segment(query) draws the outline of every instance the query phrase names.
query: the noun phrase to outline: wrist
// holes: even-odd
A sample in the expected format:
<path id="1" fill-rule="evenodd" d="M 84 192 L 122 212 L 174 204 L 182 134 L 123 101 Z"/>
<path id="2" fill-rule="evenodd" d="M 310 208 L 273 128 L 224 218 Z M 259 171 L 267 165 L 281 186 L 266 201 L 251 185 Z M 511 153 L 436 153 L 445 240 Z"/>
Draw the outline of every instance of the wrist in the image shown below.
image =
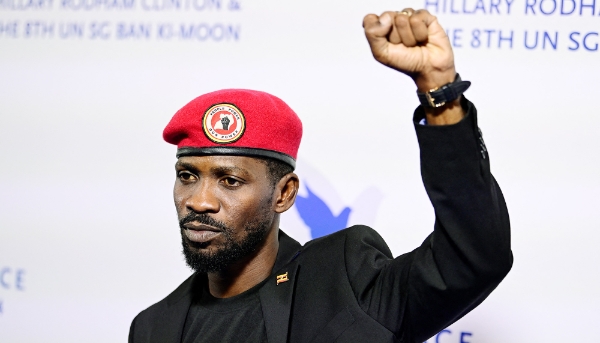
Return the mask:
<path id="1" fill-rule="evenodd" d="M 460 101 L 462 96 L 457 99 L 453 101 L 449 102 L 444 105 L 440 107 L 435 108 L 431 107 L 424 107 L 425 116 L 427 125 L 437 126 L 444 125 L 450 125 L 455 124 L 461 121 L 465 117 L 465 112 L 461 105 Z"/>
<path id="2" fill-rule="evenodd" d="M 417 95 L 421 104 L 425 107 L 429 107 L 438 108 L 443 106 L 447 103 L 453 102 L 454 100 L 459 99 L 462 94 L 470 87 L 471 83 L 470 81 L 463 81 L 459 74 L 455 74 L 454 81 L 447 83 L 443 86 L 432 89 L 426 92 L 421 92 L 417 91 Z"/>
<path id="3" fill-rule="evenodd" d="M 417 87 L 418 92 L 425 93 L 443 86 L 454 81 L 456 76 L 456 71 L 454 67 L 448 69 L 443 71 L 434 71 L 423 73 L 421 73 L 414 77 L 414 81 Z"/>

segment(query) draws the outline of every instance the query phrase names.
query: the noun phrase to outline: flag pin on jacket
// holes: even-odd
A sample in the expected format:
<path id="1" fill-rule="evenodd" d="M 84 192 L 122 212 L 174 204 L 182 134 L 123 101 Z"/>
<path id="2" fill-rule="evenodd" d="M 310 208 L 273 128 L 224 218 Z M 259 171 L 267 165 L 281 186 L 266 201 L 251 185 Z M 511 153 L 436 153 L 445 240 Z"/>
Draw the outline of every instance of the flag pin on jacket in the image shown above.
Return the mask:
<path id="1" fill-rule="evenodd" d="M 276 276 L 276 284 L 279 285 L 281 283 L 289 281 L 288 276 L 288 272 L 284 273 L 286 274 L 281 274 Z"/>

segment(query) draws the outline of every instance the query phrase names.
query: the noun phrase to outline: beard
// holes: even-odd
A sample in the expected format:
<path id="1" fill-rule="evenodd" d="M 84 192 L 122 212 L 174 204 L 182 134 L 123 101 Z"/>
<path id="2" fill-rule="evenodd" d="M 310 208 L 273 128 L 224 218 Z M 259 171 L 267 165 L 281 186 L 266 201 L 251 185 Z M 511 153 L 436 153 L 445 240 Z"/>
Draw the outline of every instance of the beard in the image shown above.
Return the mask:
<path id="1" fill-rule="evenodd" d="M 182 239 L 183 253 L 186 263 L 193 271 L 205 273 L 222 271 L 232 264 L 253 253 L 264 241 L 269 231 L 271 221 L 267 213 L 263 213 L 251 221 L 247 222 L 243 229 L 244 237 L 237 241 L 234 234 L 236 230 L 227 226 L 225 223 L 215 220 L 207 214 L 191 212 L 180 220 L 180 224 Z M 211 242 L 202 243 L 192 242 L 186 238 L 184 232 L 185 228 L 184 225 L 190 222 L 196 222 L 212 226 L 222 230 L 222 235 L 225 241 L 223 245 L 212 251 L 207 249 Z"/>

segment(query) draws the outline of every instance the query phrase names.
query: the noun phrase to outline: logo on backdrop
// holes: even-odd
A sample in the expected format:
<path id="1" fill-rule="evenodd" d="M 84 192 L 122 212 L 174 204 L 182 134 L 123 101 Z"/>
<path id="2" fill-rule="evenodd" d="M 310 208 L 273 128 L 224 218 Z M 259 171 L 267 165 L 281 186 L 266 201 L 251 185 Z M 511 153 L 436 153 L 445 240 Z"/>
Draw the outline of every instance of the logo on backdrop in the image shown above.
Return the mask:
<path id="1" fill-rule="evenodd" d="M 454 332 L 449 329 L 444 329 L 436 335 L 429 340 L 423 343 L 471 343 L 471 337 L 474 335 L 470 332 Z"/>
<path id="2" fill-rule="evenodd" d="M 0 266 L 0 290 L 12 292 L 13 291 L 21 292 L 25 290 L 25 270 L 21 268 L 13 268 L 6 266 Z M 4 302 L 2 298 L 0 298 L 0 315 L 4 314 L 5 307 L 4 306 Z"/>
<path id="3" fill-rule="evenodd" d="M 302 243 L 312 239 L 322 237 L 356 224 L 373 226 L 380 205 L 384 194 L 378 189 L 372 186 L 356 184 L 352 185 L 359 194 L 353 199 L 345 199 L 338 193 L 338 189 L 319 171 L 302 160 L 298 160 L 296 171 L 301 181 L 301 186 L 294 207 L 283 216 L 281 226 L 283 230 Z"/>
<path id="4" fill-rule="evenodd" d="M 235 105 L 224 103 L 220 104 L 214 105 L 206 111 L 203 117 L 203 129 L 206 136 L 213 142 L 221 144 L 226 144 L 235 142 L 243 135 L 245 128 L 245 118 L 241 111 Z"/>
<path id="5" fill-rule="evenodd" d="M 296 201 L 296 207 L 300 216 L 304 222 L 310 229 L 312 238 L 314 239 L 327 235 L 345 228 L 348 226 L 348 222 L 349 216 L 352 210 L 350 207 L 346 207 L 336 216 L 325 202 L 306 185 L 308 195 L 305 197 L 298 195 Z"/>

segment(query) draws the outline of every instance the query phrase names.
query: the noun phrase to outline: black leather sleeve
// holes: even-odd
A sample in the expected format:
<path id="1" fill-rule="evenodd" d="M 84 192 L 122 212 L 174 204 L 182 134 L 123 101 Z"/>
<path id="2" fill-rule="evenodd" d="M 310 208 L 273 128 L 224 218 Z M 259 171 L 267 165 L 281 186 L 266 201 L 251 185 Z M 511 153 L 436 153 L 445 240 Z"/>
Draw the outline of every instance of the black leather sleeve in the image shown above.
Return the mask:
<path id="1" fill-rule="evenodd" d="M 425 239 L 422 245 L 410 253 L 391 259 L 383 241 L 378 235 L 372 234 L 361 237 L 362 243 L 352 242 L 346 246 L 347 268 L 354 292 L 363 310 L 395 334 L 399 340 L 406 342 L 423 342 L 463 316 L 483 301 L 507 274 L 512 265 L 512 255 L 510 247 L 510 229 L 508 213 L 500 188 L 490 172 L 489 156 L 477 125 L 477 115 L 475 107 L 463 97 L 462 104 L 468 115 L 459 123 L 447 126 L 427 126 L 417 124 L 425 116 L 421 106 L 415 112 L 414 121 L 420 148 L 422 177 L 428 195 L 434 208 L 436 217 L 433 233 Z"/>

